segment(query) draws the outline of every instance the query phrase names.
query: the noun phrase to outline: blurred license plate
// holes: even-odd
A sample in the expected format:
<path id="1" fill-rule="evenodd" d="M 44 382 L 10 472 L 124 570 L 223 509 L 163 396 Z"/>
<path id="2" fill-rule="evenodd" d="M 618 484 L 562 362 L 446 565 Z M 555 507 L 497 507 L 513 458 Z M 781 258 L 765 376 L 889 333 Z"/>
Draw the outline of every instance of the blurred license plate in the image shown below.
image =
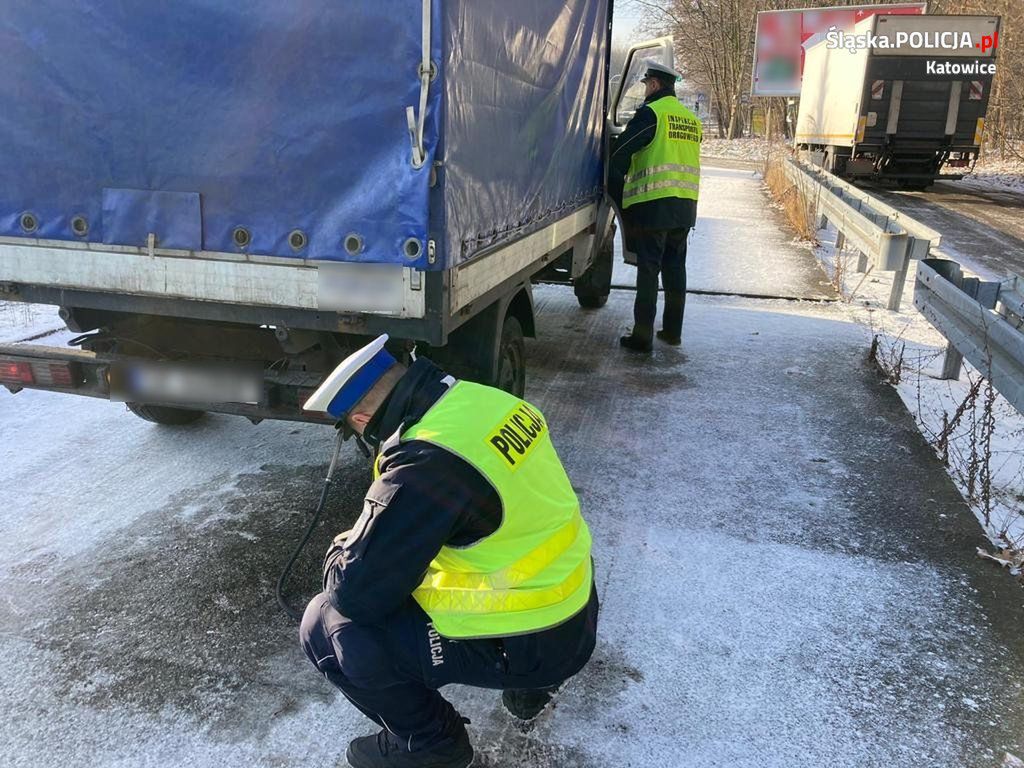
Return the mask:
<path id="1" fill-rule="evenodd" d="M 245 367 L 134 361 L 112 365 L 109 375 L 111 400 L 123 402 L 202 404 L 228 403 L 259 404 L 263 398 L 263 372 L 257 367 Z"/>

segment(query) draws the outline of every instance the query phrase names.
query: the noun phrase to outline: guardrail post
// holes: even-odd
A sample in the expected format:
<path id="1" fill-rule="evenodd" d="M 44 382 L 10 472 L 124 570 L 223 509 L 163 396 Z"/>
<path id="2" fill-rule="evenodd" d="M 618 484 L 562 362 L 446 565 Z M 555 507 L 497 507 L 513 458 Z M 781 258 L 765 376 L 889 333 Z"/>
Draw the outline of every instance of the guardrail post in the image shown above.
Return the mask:
<path id="1" fill-rule="evenodd" d="M 901 302 L 907 275 L 911 261 L 911 254 L 913 250 L 914 238 L 908 238 L 905 251 L 902 260 L 902 264 L 900 268 L 896 270 L 893 279 L 893 283 L 887 308 L 888 310 L 898 312 L 901 307 Z"/>
<path id="2" fill-rule="evenodd" d="M 940 376 L 941 380 L 959 380 L 964 356 L 958 351 L 953 343 L 948 342 Z M 935 260 L 930 264 L 937 273 L 958 287 L 963 289 L 964 283 L 963 273 L 959 264 L 953 261 Z"/>

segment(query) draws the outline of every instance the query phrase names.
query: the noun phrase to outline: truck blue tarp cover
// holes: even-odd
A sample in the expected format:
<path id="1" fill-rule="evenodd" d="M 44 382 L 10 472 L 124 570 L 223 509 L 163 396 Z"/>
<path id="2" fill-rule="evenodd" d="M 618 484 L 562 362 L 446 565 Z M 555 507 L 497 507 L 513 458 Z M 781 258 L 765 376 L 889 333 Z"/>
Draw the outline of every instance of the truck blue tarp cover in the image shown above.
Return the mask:
<path id="1" fill-rule="evenodd" d="M 608 9 L 602 0 L 433 0 L 431 57 L 439 70 L 428 91 L 425 132 L 426 164 L 414 169 L 407 108 L 420 109 L 423 4 L 415 0 L 252 0 L 176 0 L 172 3 L 112 3 L 105 0 L 8 0 L 0 17 L 0 235 L 143 247 L 152 232 L 158 248 L 403 264 L 435 270 L 458 264 L 488 245 L 529 232 L 597 199 L 602 182 L 601 145 Z M 424 246 L 413 259 L 405 247 L 409 239 L 438 244 L 433 264 Z M 351 255 L 343 246 L 350 233 L 363 238 L 362 251 Z M 239 246 L 234 233 L 241 226 L 252 240 Z"/>

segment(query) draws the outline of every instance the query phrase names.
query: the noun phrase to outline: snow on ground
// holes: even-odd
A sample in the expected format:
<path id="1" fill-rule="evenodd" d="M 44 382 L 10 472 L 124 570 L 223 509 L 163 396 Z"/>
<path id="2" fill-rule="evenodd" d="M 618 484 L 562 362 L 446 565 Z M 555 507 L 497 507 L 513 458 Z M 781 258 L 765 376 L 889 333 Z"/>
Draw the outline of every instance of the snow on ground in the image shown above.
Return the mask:
<path id="1" fill-rule="evenodd" d="M 39 338 L 64 327 L 56 307 L 13 302 L 0 301 L 0 343 L 8 343 L 33 338 Z"/>
<path id="2" fill-rule="evenodd" d="M 1018 585 L 975 558 L 977 524 L 896 396 L 865 363 L 866 335 L 847 307 L 832 303 L 693 296 L 688 303 L 683 350 L 658 345 L 651 357 L 624 353 L 616 338 L 630 323 L 633 293 L 617 288 L 603 310 L 583 312 L 563 287 L 537 286 L 538 339 L 528 341 L 528 398 L 542 408 L 593 533 L 597 585 L 602 601 L 598 649 L 591 663 L 559 693 L 555 706 L 526 730 L 509 721 L 495 692 L 453 686 L 445 691 L 468 718 L 482 768 L 818 768 L 823 765 L 898 768 L 997 768 L 1007 752 L 1024 752 L 1024 649 L 1019 639 L 1024 610 Z M 158 429 L 111 403 L 26 391 L 12 397 L 0 392 L 0 486 L 9 490 L 0 509 L 0 698 L 0 765 L 90 765 L 98 768 L 340 765 L 346 741 L 373 729 L 306 662 L 297 647 L 294 627 L 273 604 L 273 581 L 309 519 L 331 439 L 327 428 L 213 417 L 181 429 Z M 701 206 L 708 227 L 689 250 L 693 286 L 722 286 L 732 264 L 738 286 L 767 294 L 819 288 L 811 251 L 790 242 L 752 175 L 708 169 Z M 345 454 L 326 518 L 294 575 L 293 592 L 317 589 L 321 554 L 334 533 L 352 524 L 368 482 L 369 466 L 352 451 Z"/>
<path id="3" fill-rule="evenodd" d="M 981 158 L 975 167 L 974 172 L 961 181 L 963 185 L 988 191 L 1008 191 L 1020 193 L 1024 191 L 1024 145 L 1019 145 L 1011 148 L 1004 156 L 1000 156 L 995 151 L 991 151 Z"/>
<path id="4" fill-rule="evenodd" d="M 772 145 L 760 137 L 747 137 L 730 140 L 711 137 L 705 135 L 701 148 L 701 159 L 724 159 L 746 161 L 753 163 L 763 163 Z"/>
<path id="5" fill-rule="evenodd" d="M 856 254 L 851 250 L 835 253 L 835 230 L 831 228 L 819 234 L 822 242 L 816 253 L 831 277 L 835 279 L 837 263 L 849 313 L 880 341 L 879 355 L 885 368 L 898 370 L 896 388 L 926 439 L 948 463 L 951 475 L 996 548 L 1024 549 L 1024 416 L 984 383 L 978 386 L 982 375 L 967 362 L 958 381 L 940 380 L 947 340 L 912 306 L 917 264 L 913 263 L 905 282 L 901 311 L 892 313 L 886 309 L 895 273 L 858 274 Z M 964 413 L 955 425 L 944 424 L 944 419 L 952 420 L 960 410 Z M 993 427 L 987 428 L 986 415 L 992 415 Z"/>

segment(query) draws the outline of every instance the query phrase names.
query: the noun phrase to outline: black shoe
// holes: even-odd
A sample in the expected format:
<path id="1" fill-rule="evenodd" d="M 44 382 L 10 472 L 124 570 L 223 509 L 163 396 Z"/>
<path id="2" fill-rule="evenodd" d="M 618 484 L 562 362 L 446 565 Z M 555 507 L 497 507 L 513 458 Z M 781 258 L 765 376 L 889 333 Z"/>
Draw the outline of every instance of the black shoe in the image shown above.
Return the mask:
<path id="1" fill-rule="evenodd" d="M 474 753 L 465 728 L 465 720 L 460 720 L 457 730 L 450 738 L 432 748 L 410 752 L 406 744 L 385 729 L 374 735 L 357 738 L 350 743 L 346 756 L 349 765 L 353 768 L 467 768 L 473 763 Z"/>
<path id="2" fill-rule="evenodd" d="M 528 690 L 507 689 L 502 692 L 502 702 L 507 711 L 516 718 L 523 721 L 529 721 L 534 719 L 545 709 L 552 699 L 557 688 Z"/>
<path id="3" fill-rule="evenodd" d="M 653 347 L 651 340 L 647 339 L 632 334 L 620 337 L 620 345 L 625 348 L 634 351 L 648 353 L 652 351 Z"/>
<path id="4" fill-rule="evenodd" d="M 671 346 L 681 346 L 681 337 L 678 336 L 674 337 L 668 336 L 664 330 L 659 330 L 656 335 L 659 340 Z"/>

